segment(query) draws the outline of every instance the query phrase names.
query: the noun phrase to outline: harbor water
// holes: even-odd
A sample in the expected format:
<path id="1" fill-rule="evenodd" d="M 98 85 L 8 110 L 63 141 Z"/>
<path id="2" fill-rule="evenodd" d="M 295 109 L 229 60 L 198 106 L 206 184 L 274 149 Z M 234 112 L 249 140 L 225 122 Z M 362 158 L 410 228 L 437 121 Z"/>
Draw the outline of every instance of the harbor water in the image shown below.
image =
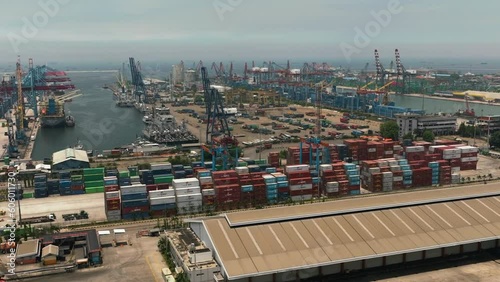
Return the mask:
<path id="1" fill-rule="evenodd" d="M 39 160 L 52 157 L 53 152 L 74 146 L 80 141 L 86 150 L 94 150 L 99 151 L 116 148 L 131 143 L 141 134 L 144 127 L 142 120 L 142 114 L 134 108 L 121 108 L 116 106 L 113 97 L 113 93 L 109 90 L 101 88 L 105 85 L 111 85 L 116 83 L 116 73 L 108 72 L 77 72 L 79 73 L 67 73 L 74 84 L 80 91 L 83 95 L 75 98 L 70 102 L 65 105 L 66 114 L 71 114 L 75 119 L 76 125 L 72 128 L 40 128 L 35 143 L 32 155 L 32 159 Z"/>

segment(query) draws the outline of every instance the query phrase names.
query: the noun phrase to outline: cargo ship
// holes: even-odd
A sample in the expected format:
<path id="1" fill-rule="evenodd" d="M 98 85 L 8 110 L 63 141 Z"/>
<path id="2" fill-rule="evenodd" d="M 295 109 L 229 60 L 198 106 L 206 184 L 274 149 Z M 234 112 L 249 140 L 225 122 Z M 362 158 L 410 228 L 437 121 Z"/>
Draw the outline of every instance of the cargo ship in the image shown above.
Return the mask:
<path id="1" fill-rule="evenodd" d="M 56 99 L 52 96 L 45 102 L 40 103 L 40 108 L 41 110 L 40 115 L 41 127 L 61 127 L 66 126 L 66 117 L 64 109 L 64 104 Z M 74 124 L 74 118 L 73 120 L 73 126 Z M 71 125 L 71 121 L 69 124 Z"/>

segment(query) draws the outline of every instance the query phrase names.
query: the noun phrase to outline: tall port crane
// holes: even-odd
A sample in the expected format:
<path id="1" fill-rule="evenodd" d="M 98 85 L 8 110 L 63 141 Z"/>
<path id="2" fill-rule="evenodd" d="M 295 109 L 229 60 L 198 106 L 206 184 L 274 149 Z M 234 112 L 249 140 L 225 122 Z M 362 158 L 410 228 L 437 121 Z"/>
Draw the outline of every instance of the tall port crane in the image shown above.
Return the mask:
<path id="1" fill-rule="evenodd" d="M 206 68 L 202 66 L 201 70 L 204 92 L 206 114 L 207 116 L 206 139 L 207 145 L 202 146 L 203 150 L 212 155 L 212 169 L 216 170 L 216 163 L 218 159 L 222 159 L 222 169 L 224 170 L 231 166 L 236 166 L 238 157 L 238 150 L 237 148 L 238 142 L 236 138 L 232 136 L 230 131 L 223 105 L 223 99 L 217 89 L 211 87 Z M 235 151 L 234 164 L 229 164 L 230 158 L 230 151 L 233 147 Z M 202 163 L 204 160 L 204 154 L 202 151 Z"/>
<path id="2" fill-rule="evenodd" d="M 144 81 L 141 73 L 138 67 L 138 65 L 136 65 L 135 60 L 132 56 L 129 59 L 130 71 L 131 69 L 132 84 L 134 87 L 134 93 L 139 100 L 140 101 L 145 101 L 146 99 L 146 89 Z"/>
<path id="3" fill-rule="evenodd" d="M 377 49 L 375 49 L 374 53 L 375 57 L 376 71 L 376 78 L 377 84 L 383 85 L 387 82 L 385 82 L 386 76 L 388 76 L 390 74 L 383 66 L 380 61 L 380 59 L 379 54 Z"/>
<path id="4" fill-rule="evenodd" d="M 403 64 L 402 65 L 400 55 L 398 49 L 395 49 L 395 53 L 397 69 L 397 75 L 398 87 L 400 83 L 400 77 L 401 79 L 401 84 L 399 88 L 399 94 L 407 94 L 410 92 L 411 78 L 411 73 L 407 71 Z"/>

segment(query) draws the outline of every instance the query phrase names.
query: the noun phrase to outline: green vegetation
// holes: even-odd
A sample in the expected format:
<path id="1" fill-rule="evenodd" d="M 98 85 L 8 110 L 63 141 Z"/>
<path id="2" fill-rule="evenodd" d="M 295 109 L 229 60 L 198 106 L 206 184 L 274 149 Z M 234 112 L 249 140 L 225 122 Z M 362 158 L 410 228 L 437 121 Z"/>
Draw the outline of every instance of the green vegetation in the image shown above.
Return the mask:
<path id="1" fill-rule="evenodd" d="M 496 148 L 500 148 L 500 131 L 495 131 L 491 136 L 489 140 L 489 143 L 490 147 Z"/>
<path id="2" fill-rule="evenodd" d="M 387 121 L 383 123 L 381 123 L 380 128 L 380 133 L 382 137 L 386 138 L 390 138 L 393 140 L 398 140 L 399 138 L 399 128 L 398 124 L 394 121 Z"/>
<path id="3" fill-rule="evenodd" d="M 424 141 L 429 142 L 433 142 L 435 138 L 434 133 L 430 130 L 424 130 L 423 135 L 422 137 Z"/>
<path id="4" fill-rule="evenodd" d="M 466 125 L 465 123 L 461 123 L 457 132 L 458 135 L 462 137 L 474 137 L 474 127 L 476 132 L 476 136 L 478 136 L 481 134 L 481 130 L 478 128 L 471 125 Z"/>
<path id="5" fill-rule="evenodd" d="M 416 139 L 414 138 L 415 136 L 410 132 L 406 134 L 402 137 L 404 141 L 405 140 L 410 140 L 414 141 Z"/>

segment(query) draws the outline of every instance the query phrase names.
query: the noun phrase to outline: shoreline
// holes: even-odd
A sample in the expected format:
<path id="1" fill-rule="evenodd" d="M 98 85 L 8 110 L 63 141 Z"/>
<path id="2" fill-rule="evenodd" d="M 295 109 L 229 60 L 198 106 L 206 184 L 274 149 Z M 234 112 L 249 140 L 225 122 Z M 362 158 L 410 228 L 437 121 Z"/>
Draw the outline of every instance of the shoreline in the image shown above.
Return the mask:
<path id="1" fill-rule="evenodd" d="M 426 95 L 424 93 L 425 99 L 432 99 L 449 101 L 462 102 L 464 102 L 464 99 L 447 97 L 440 97 L 438 96 Z M 495 106 L 500 106 L 500 103 L 493 103 L 482 101 L 472 100 L 467 101 L 472 104 L 479 104 Z M 402 94 L 404 95 L 398 94 L 393 94 L 391 95 L 404 96 L 408 96 L 421 98 L 423 94 L 417 94 L 413 93 L 411 94 Z"/>

